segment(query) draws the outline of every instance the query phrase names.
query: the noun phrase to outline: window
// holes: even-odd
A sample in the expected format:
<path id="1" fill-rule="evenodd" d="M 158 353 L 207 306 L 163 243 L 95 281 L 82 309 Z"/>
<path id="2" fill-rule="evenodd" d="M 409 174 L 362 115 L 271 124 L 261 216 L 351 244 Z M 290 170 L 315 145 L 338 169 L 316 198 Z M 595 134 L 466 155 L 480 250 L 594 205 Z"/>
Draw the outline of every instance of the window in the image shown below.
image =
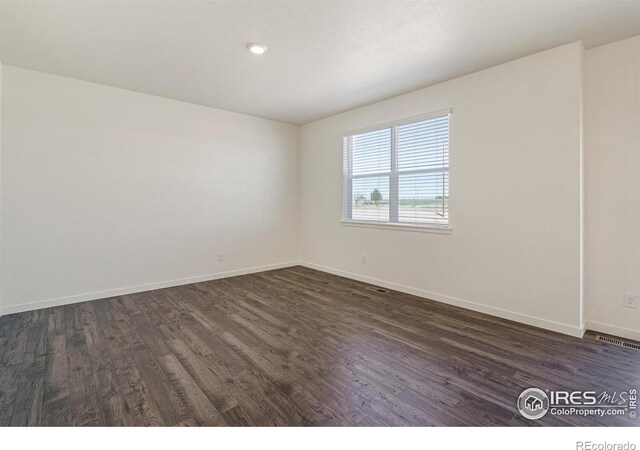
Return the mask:
<path id="1" fill-rule="evenodd" d="M 426 118 L 417 119 L 343 137 L 343 222 L 357 222 L 423 226 L 448 227 L 449 217 L 449 110 Z"/>

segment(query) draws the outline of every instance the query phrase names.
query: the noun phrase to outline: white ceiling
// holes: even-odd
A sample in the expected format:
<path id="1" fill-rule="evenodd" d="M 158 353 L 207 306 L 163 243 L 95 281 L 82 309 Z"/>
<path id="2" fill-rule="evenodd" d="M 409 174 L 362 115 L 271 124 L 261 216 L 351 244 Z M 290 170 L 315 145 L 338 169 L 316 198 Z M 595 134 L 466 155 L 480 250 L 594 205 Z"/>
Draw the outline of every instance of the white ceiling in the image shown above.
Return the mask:
<path id="1" fill-rule="evenodd" d="M 0 61 L 7 64 L 273 119 L 300 124 L 492 66 L 581 38 L 587 48 L 640 34 L 640 1 L 480 2 L 388 1 L 310 1 L 120 2 L 0 2 Z M 251 40 L 269 45 L 269 51 L 263 56 L 253 56 L 244 47 Z"/>

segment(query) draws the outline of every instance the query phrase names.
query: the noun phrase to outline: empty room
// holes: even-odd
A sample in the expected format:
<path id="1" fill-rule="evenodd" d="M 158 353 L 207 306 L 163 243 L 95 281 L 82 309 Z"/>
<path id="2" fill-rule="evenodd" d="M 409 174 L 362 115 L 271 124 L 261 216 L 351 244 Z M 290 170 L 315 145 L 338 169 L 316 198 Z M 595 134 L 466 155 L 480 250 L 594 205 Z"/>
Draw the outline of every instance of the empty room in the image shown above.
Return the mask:
<path id="1" fill-rule="evenodd" d="M 422 438 L 464 427 L 449 438 L 471 438 L 482 429 L 539 433 L 595 427 L 610 444 L 631 445 L 627 434 L 638 425 L 636 396 L 640 378 L 640 2 L 635 1 L 2 1 L 0 7 L 0 421 L 5 437 L 35 427 L 83 427 L 219 427 L 262 433 L 270 429 L 295 436 L 306 427 L 370 439 L 413 427 Z M 575 439 L 566 448 L 591 448 Z"/>

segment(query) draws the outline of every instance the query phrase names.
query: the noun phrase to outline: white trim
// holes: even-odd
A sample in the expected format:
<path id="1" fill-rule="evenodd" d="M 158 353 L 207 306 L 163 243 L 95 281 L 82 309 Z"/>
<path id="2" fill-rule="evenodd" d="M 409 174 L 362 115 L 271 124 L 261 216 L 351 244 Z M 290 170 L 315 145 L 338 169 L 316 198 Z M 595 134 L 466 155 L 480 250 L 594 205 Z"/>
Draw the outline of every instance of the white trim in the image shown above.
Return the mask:
<path id="1" fill-rule="evenodd" d="M 290 261 L 287 262 L 198 276 L 140 285 L 38 301 L 6 307 L 0 310 L 0 316 L 39 309 L 58 306 L 166 288 L 272 270 L 299 265 L 359 281 L 384 287 L 420 297 L 429 299 L 475 311 L 577 337 L 582 337 L 586 329 L 640 341 L 640 331 L 615 326 L 592 321 L 588 321 L 580 328 L 565 324 L 518 313 L 440 294 L 344 271 L 304 261 Z M 429 230 L 433 232 L 447 232 L 447 230 Z M 420 230 L 410 227 L 410 231 L 425 231 Z"/>
<path id="2" fill-rule="evenodd" d="M 537 327 L 580 338 L 584 335 L 584 331 L 583 327 L 578 327 L 532 316 L 502 309 L 427 291 L 415 288 L 348 272 L 304 261 L 300 261 L 300 265 L 363 282 L 376 285 L 405 293 L 451 305 L 475 311 Z"/>
<path id="3" fill-rule="evenodd" d="M 348 137 L 354 135 L 381 130 L 381 129 L 390 128 L 394 126 L 403 125 L 414 122 L 417 122 L 446 115 L 450 115 L 454 112 L 451 107 L 436 111 L 415 116 L 403 118 L 401 119 L 379 124 L 374 125 L 359 129 L 342 133 L 342 137 Z"/>
<path id="4" fill-rule="evenodd" d="M 444 234 L 451 234 L 452 228 L 448 226 L 429 225 L 431 224 L 420 225 L 408 223 L 392 222 L 382 222 L 368 221 L 348 220 L 344 219 L 339 222 L 343 225 L 348 226 L 370 228 L 387 229 L 401 231 L 407 231 L 431 233 Z"/>
<path id="5" fill-rule="evenodd" d="M 102 291 L 57 298 L 42 300 L 5 307 L 0 312 L 0 316 L 10 314 L 82 302 L 148 291 L 207 281 L 283 268 L 299 265 L 299 261 L 290 261 L 287 262 L 217 273 L 153 283 L 139 285 Z"/>
<path id="6" fill-rule="evenodd" d="M 640 330 L 636 330 L 617 326 L 594 321 L 588 320 L 586 322 L 586 328 L 591 331 L 603 333 L 618 337 L 629 339 L 636 341 L 640 341 Z"/>

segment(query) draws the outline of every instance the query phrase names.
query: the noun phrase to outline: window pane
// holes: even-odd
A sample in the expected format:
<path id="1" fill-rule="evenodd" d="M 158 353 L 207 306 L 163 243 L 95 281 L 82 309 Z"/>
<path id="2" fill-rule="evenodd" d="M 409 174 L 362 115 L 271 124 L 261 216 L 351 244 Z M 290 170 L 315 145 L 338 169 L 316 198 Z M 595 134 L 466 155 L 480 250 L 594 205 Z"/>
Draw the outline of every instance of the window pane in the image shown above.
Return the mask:
<path id="1" fill-rule="evenodd" d="M 390 128 L 352 136 L 352 171 L 353 175 L 360 175 L 384 172 L 389 172 L 391 168 L 391 130 Z"/>
<path id="2" fill-rule="evenodd" d="M 414 123 L 397 126 L 398 171 L 417 169 L 439 168 L 448 167 L 449 133 L 448 127 L 449 117 L 447 115 Z"/>
<path id="3" fill-rule="evenodd" d="M 399 175 L 399 222 L 412 223 L 440 223 L 444 224 L 448 223 L 449 184 L 448 175 L 448 170 L 443 172 L 434 172 L 423 174 Z"/>
<path id="4" fill-rule="evenodd" d="M 345 137 L 343 144 L 344 155 L 343 196 L 343 217 L 347 219 L 381 222 L 395 222 L 421 224 L 448 224 L 449 188 L 449 114 L 439 116 L 411 123 L 405 123 L 374 131 Z"/>
<path id="5" fill-rule="evenodd" d="M 389 221 L 389 176 L 371 177 L 354 179 L 352 183 L 352 193 L 353 197 L 352 208 L 352 219 L 357 220 L 384 221 Z"/>
<path id="6" fill-rule="evenodd" d="M 349 142 L 350 137 L 343 137 L 343 213 L 342 215 L 343 219 L 351 219 L 351 203 L 352 201 L 351 188 L 350 169 Z"/>

